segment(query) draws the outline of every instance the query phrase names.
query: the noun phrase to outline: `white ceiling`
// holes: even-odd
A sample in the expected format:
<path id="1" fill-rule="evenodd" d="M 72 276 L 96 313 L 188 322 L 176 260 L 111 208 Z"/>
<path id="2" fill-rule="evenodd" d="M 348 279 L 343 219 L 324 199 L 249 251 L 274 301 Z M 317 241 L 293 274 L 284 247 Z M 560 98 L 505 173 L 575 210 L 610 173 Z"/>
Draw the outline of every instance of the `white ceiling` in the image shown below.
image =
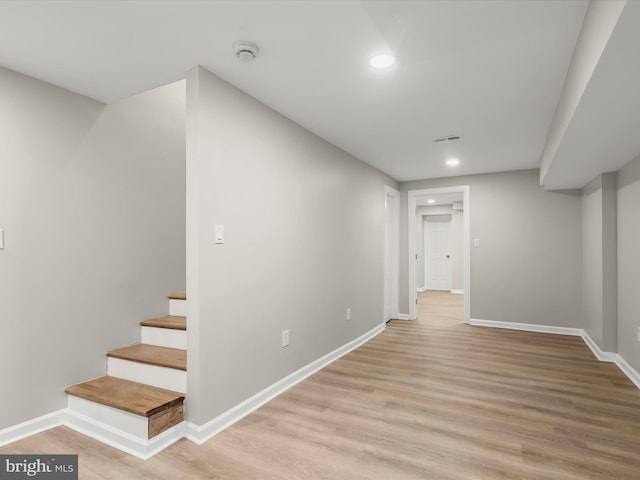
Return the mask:
<path id="1" fill-rule="evenodd" d="M 431 206 L 450 205 L 454 202 L 463 202 L 463 192 L 456 192 L 454 193 L 446 193 L 431 195 L 415 196 L 416 204 L 417 207 L 424 206 Z M 431 203 L 430 200 L 434 200 Z"/>
<path id="2" fill-rule="evenodd" d="M 604 29 L 608 36 L 594 70 L 586 75 L 587 83 L 580 95 L 580 100 L 563 135 L 544 181 L 545 189 L 581 188 L 600 173 L 617 171 L 640 154 L 640 56 L 638 50 L 640 46 L 640 2 L 635 1 L 616 2 L 624 6 L 612 30 Z M 602 5 L 615 13 L 621 8 L 612 2 Z"/>
<path id="3" fill-rule="evenodd" d="M 49 1 L 0 1 L 0 65 L 108 103 L 183 78 L 187 69 L 199 64 L 322 137 L 401 181 L 538 167 L 588 2 L 583 0 L 457 1 L 268 1 Z M 375 72 L 366 64 L 372 52 L 391 49 L 398 56 L 398 64 L 386 72 Z M 237 61 L 231 47 L 235 40 L 255 41 L 261 50 L 258 59 L 250 64 Z M 435 137 L 462 133 L 462 141 L 433 143 Z M 443 162 L 451 155 L 461 159 L 460 166 L 449 170 Z"/>

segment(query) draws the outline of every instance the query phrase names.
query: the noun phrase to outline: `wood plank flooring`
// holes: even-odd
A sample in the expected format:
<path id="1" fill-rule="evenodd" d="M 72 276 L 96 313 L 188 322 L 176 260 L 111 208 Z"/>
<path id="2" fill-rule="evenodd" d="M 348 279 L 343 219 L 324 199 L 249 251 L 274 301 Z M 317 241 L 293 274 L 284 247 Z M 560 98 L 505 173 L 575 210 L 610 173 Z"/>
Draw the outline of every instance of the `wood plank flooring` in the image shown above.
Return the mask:
<path id="1" fill-rule="evenodd" d="M 634 480 L 640 479 L 640 392 L 613 364 L 598 362 L 580 338 L 468 326 L 462 324 L 462 296 L 435 292 L 419 294 L 419 321 L 391 321 L 384 333 L 307 379 L 201 446 L 183 439 L 145 463 L 61 426 L 1 448 L 0 453 L 79 453 L 80 479 L 286 479 L 403 480 L 533 479 L 574 480 L 597 479 Z"/>

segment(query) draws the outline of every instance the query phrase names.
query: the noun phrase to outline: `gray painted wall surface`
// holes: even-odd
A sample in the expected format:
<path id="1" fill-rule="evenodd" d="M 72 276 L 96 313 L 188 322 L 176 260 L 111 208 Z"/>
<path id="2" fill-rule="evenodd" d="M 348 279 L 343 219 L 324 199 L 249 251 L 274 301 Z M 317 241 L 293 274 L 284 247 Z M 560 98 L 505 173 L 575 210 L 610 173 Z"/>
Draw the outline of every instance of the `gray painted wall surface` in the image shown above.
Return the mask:
<path id="1" fill-rule="evenodd" d="M 471 317 L 478 319 L 575 327 L 580 327 L 581 299 L 581 195 L 575 192 L 563 193 L 543 191 L 539 184 L 539 170 L 522 171 L 427 180 L 401 184 L 401 265 L 400 308 L 402 313 L 408 313 L 407 215 L 407 190 L 464 185 L 470 185 L 470 218 L 471 238 L 480 238 L 481 246 L 471 250 Z"/>
<path id="2" fill-rule="evenodd" d="M 0 68 L 0 228 L 5 229 L 5 248 L 0 251 L 0 317 L 2 324 L 0 355 L 0 382 L 4 393 L 0 402 L 0 429 L 66 407 L 65 386 L 106 374 L 105 350 L 139 341 L 139 320 L 167 312 L 166 293 L 185 286 L 184 196 L 184 82 L 162 88 L 107 106 L 64 90 Z"/>
<path id="3" fill-rule="evenodd" d="M 189 309 L 188 364 L 188 420 L 203 424 L 288 375 L 383 323 L 384 211 L 385 183 L 397 189 L 398 183 L 300 127 L 202 68 L 193 68 L 187 75 L 187 257 Z M 225 225 L 225 244 L 213 245 L 215 223 Z M 281 332 L 289 328 L 291 344 L 281 348 Z M 352 321 L 346 322 L 345 308 L 352 307 Z"/>
<path id="4" fill-rule="evenodd" d="M 613 352 L 617 351 L 617 287 L 616 268 L 617 264 L 616 225 L 616 173 L 600 174 L 583 189 L 582 208 L 582 226 L 583 238 L 582 265 L 583 305 L 582 309 L 583 327 L 603 351 Z"/>
<path id="5" fill-rule="evenodd" d="M 603 301 L 603 350 L 617 352 L 617 255 L 617 173 L 603 173 L 602 178 L 602 192 L 603 254 L 603 291 L 602 295 Z"/>
<path id="6" fill-rule="evenodd" d="M 582 287 L 583 291 L 582 306 L 582 315 L 583 323 L 582 327 L 599 346 L 603 348 L 603 300 L 602 293 L 603 271 L 603 245 L 602 198 L 601 177 L 599 176 L 583 189 L 582 208 Z"/>
<path id="7" fill-rule="evenodd" d="M 640 344 L 637 339 L 638 331 L 640 324 L 640 297 L 638 290 L 640 283 L 640 223 L 639 219 L 640 193 L 640 157 L 624 167 L 618 172 L 617 211 L 618 235 L 617 283 L 618 289 L 618 311 L 617 334 L 618 352 L 636 371 L 640 372 Z"/>

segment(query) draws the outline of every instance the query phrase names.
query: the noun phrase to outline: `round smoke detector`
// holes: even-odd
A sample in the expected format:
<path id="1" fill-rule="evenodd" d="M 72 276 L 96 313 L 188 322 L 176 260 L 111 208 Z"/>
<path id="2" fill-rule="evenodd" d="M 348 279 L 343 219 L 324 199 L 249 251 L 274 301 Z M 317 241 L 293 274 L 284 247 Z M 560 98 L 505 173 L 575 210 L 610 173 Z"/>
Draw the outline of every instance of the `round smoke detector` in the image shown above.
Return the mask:
<path id="1" fill-rule="evenodd" d="M 257 56 L 259 51 L 257 45 L 251 42 L 245 41 L 236 41 L 233 45 L 234 52 L 239 60 L 245 62 L 250 62 L 254 60 Z"/>

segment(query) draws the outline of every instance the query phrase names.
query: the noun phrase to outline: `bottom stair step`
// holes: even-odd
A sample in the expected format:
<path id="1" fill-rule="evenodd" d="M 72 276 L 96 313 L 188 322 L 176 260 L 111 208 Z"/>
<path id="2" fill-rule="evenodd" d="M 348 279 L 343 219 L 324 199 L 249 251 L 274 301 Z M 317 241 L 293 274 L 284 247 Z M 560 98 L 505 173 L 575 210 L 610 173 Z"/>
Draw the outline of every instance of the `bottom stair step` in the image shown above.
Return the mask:
<path id="1" fill-rule="evenodd" d="M 89 402 L 74 401 L 69 397 L 69 406 L 78 410 L 85 415 L 91 416 L 94 411 L 102 423 L 108 423 L 108 418 L 114 418 L 118 416 L 117 412 L 99 412 L 100 406 L 91 406 L 90 402 L 132 414 L 139 417 L 131 421 L 138 425 L 132 427 L 136 435 L 150 438 L 184 421 L 183 410 L 184 394 L 110 376 L 106 376 L 69 387 L 65 391 L 68 395 L 82 399 Z M 119 418 L 115 421 L 124 423 L 123 419 Z M 124 429 L 119 424 L 117 428 Z"/>

